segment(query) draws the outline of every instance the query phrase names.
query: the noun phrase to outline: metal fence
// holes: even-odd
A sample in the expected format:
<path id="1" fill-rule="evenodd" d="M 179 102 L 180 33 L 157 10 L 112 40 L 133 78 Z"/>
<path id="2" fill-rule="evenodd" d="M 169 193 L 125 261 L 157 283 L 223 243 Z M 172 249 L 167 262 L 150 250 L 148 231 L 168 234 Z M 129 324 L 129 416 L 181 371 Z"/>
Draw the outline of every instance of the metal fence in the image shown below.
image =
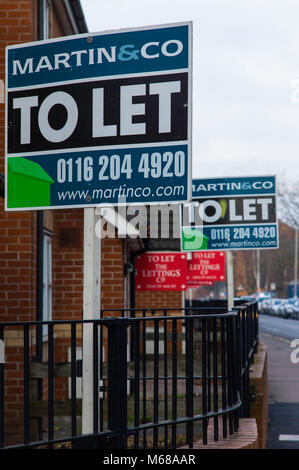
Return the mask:
<path id="1" fill-rule="evenodd" d="M 0 447 L 10 448 L 35 447 L 142 448 L 167 449 L 185 446 L 192 448 L 195 441 L 208 444 L 208 427 L 212 426 L 212 439 L 216 441 L 237 431 L 239 417 L 248 417 L 250 412 L 249 370 L 258 344 L 258 315 L 256 302 L 237 307 L 231 312 L 218 308 L 154 309 L 133 309 L 118 311 L 103 311 L 101 320 L 85 321 L 64 321 L 12 323 L 0 323 L 0 339 L 5 346 L 5 362 L 0 364 Z M 93 428 L 89 435 L 82 435 L 82 337 L 84 328 L 92 328 L 92 380 L 93 400 Z M 43 358 L 38 361 L 36 355 L 36 340 L 38 330 L 43 332 Z M 11 338 L 18 338 L 14 344 Z"/>

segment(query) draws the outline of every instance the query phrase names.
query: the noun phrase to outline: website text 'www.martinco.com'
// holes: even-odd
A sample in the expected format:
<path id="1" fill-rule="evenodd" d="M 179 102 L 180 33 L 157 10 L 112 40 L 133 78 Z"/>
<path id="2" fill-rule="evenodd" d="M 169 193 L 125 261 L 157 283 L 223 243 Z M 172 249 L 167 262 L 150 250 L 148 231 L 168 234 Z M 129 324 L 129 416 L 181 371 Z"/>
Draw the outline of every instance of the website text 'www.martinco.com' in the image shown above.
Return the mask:
<path id="1" fill-rule="evenodd" d="M 183 185 L 167 186 L 159 186 L 153 191 L 149 186 L 132 188 L 133 187 L 128 187 L 124 184 L 116 188 L 96 189 L 91 190 L 59 191 L 57 192 L 58 200 L 67 202 L 70 201 L 79 201 L 96 202 L 100 200 L 102 201 L 121 198 L 145 198 L 153 195 L 158 197 L 167 196 L 165 197 L 174 196 L 181 196 L 185 193 L 185 188 Z"/>
<path id="2" fill-rule="evenodd" d="M 250 248 L 267 247 L 276 246 L 277 243 L 276 240 L 260 240 L 256 241 L 245 240 L 241 241 L 235 241 L 227 242 L 223 241 L 215 242 L 211 242 L 211 249 L 221 249 L 230 248 L 234 249 L 243 248 Z"/>

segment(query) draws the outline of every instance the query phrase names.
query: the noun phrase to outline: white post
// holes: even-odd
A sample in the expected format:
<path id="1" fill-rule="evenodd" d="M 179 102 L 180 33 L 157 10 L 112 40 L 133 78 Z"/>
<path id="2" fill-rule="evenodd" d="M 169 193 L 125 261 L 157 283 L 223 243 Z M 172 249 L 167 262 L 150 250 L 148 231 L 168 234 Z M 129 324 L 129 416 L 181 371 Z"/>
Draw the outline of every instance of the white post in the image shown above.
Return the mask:
<path id="1" fill-rule="evenodd" d="M 101 240 L 95 235 L 95 225 L 96 221 L 95 212 L 95 208 L 84 208 L 84 261 L 83 284 L 83 320 L 100 319 L 100 303 L 101 257 Z M 82 369 L 82 383 L 83 387 L 82 394 L 82 434 L 93 433 L 93 331 L 92 324 L 83 325 Z"/>
<path id="2" fill-rule="evenodd" d="M 296 226 L 295 233 L 295 249 L 294 272 L 294 297 L 297 298 L 297 279 L 298 261 L 298 229 Z"/>
<path id="3" fill-rule="evenodd" d="M 257 293 L 259 296 L 260 292 L 260 252 L 261 251 L 257 250 L 257 270 L 256 287 Z"/>
<path id="4" fill-rule="evenodd" d="M 234 306 L 234 289 L 233 268 L 233 254 L 231 251 L 227 251 L 226 256 L 227 277 L 227 290 L 228 306 L 228 310 L 231 310 Z"/>

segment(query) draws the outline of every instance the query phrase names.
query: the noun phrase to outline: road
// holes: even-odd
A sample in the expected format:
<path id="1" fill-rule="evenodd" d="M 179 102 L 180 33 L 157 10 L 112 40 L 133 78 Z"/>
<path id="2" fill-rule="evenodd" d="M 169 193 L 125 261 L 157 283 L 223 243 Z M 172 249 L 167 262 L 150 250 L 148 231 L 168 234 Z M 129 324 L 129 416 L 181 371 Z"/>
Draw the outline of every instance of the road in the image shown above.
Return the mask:
<path id="1" fill-rule="evenodd" d="M 295 364 L 291 362 L 291 354 L 294 350 L 290 345 L 294 339 L 298 339 L 298 347 L 299 345 L 299 321 L 279 318 L 271 316 L 260 315 L 259 320 L 260 336 L 260 340 L 268 346 L 268 368 L 269 390 L 269 414 L 267 444 L 267 448 L 278 449 L 299 449 L 299 363 Z"/>
<path id="2" fill-rule="evenodd" d="M 291 341 L 296 338 L 299 338 L 299 320 L 285 319 L 268 315 L 259 315 L 259 321 L 260 331 L 271 335 L 280 337 L 285 339 Z"/>

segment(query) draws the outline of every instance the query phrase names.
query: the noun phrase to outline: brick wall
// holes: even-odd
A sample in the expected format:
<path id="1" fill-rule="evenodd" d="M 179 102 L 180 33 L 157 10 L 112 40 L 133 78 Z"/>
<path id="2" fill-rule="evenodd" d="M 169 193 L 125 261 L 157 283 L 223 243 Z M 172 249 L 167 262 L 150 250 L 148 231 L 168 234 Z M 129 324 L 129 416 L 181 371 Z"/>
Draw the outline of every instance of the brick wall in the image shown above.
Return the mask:
<path id="1" fill-rule="evenodd" d="M 0 321 L 26 321 L 34 319 L 36 302 L 36 281 L 35 277 L 36 259 L 36 214 L 31 212 L 24 212 L 8 213 L 4 211 L 4 201 L 0 197 L 0 254 L 1 258 L 0 269 Z M 17 332 L 10 331 L 11 337 L 5 351 L 7 364 L 5 368 L 5 413 L 7 437 L 7 443 L 19 441 L 22 437 L 22 429 L 18 424 L 23 413 L 22 395 L 23 391 L 23 349 L 17 336 Z M 16 2 L 8 0 L 0 0 L 0 79 L 5 80 L 5 49 L 6 45 L 32 41 L 36 36 L 36 2 L 29 0 Z M 0 172 L 4 174 L 4 143 L 5 139 L 4 104 L 0 102 Z"/>
<path id="2" fill-rule="evenodd" d="M 22 321 L 32 319 L 32 313 L 35 308 L 35 285 L 34 270 L 36 261 L 35 250 L 36 217 L 35 213 L 25 212 L 8 213 L 4 212 L 4 201 L 0 198 L 0 248 L 1 256 L 0 279 L 0 297 L 1 303 L 0 320 L 11 320 Z M 5 80 L 5 49 L 6 45 L 31 41 L 35 38 L 36 25 L 33 19 L 36 9 L 35 2 L 30 0 L 19 2 L 0 0 L 0 79 Z M 0 104 L 0 172 L 4 174 L 4 143 L 5 139 L 4 124 L 4 104 Z"/>
<path id="3" fill-rule="evenodd" d="M 102 247 L 101 251 L 102 261 L 102 268 L 101 272 L 102 280 L 102 286 L 101 309 L 120 309 L 124 308 L 124 243 L 122 239 L 115 238 L 111 239 L 107 238 L 107 239 L 102 240 Z M 118 315 L 117 311 L 114 315 Z"/>
<path id="4" fill-rule="evenodd" d="M 136 291 L 136 308 L 145 308 L 149 309 L 153 308 L 164 309 L 174 309 L 183 307 L 183 296 L 181 291 Z M 177 348 L 178 353 L 183 353 L 185 350 L 185 341 L 178 340 L 177 344 Z M 174 310 L 166 313 L 168 315 L 181 315 L 184 313 L 178 310 Z M 172 341 L 168 339 L 167 344 L 167 350 L 170 354 L 172 350 Z M 180 320 L 177 325 L 177 329 L 178 333 L 182 333 L 182 323 Z M 169 335 L 172 330 L 171 322 L 167 322 L 167 328 Z M 147 330 L 154 327 L 154 324 L 151 322 L 147 322 Z M 156 314 L 163 317 L 164 313 L 160 311 Z M 150 312 L 146 312 L 146 316 L 150 316 Z M 162 327 L 162 323 L 159 322 L 159 328 Z M 153 343 L 151 347 L 153 348 Z"/>
<path id="5" fill-rule="evenodd" d="M 208 450 L 232 450 L 241 449 L 245 450 L 254 449 L 258 449 L 258 433 L 256 420 L 253 418 L 241 418 L 239 421 L 239 430 L 233 434 L 223 438 L 221 432 L 218 440 L 214 441 L 214 425 L 213 420 L 209 421 L 207 432 L 207 445 L 202 444 L 202 441 L 198 441 L 194 443 L 193 449 Z M 219 420 L 219 431 L 222 427 L 222 418 L 220 415 Z M 182 449 L 188 449 L 187 445 L 179 448 Z"/>
<path id="6" fill-rule="evenodd" d="M 59 210 L 53 211 L 54 217 L 53 250 L 53 319 L 78 319 L 82 318 L 82 310 L 83 294 L 82 290 L 83 270 L 83 209 L 76 210 Z"/>
<path id="7" fill-rule="evenodd" d="M 83 282 L 83 235 L 84 213 L 82 209 L 54 211 L 53 257 L 53 315 L 54 319 L 82 319 L 82 314 L 83 292 L 82 288 Z M 117 238 L 113 239 L 106 238 L 101 241 L 101 257 L 102 261 L 101 266 L 101 309 L 121 309 L 124 305 L 123 244 L 122 240 Z"/>
<path id="8" fill-rule="evenodd" d="M 37 27 L 35 17 L 36 19 L 36 1 L 30 0 L 15 1 L 7 0 L 0 0 L 0 80 L 5 80 L 5 47 L 8 45 L 33 41 L 36 37 L 36 33 Z M 4 103 L 0 103 L 0 172 L 4 174 L 4 115 Z"/>
<path id="9" fill-rule="evenodd" d="M 36 212 L 4 212 L 4 200 L 0 197 L 0 321 L 27 321 L 36 319 Z M 6 358 L 5 373 L 5 422 L 7 434 L 6 444 L 21 442 L 22 438 L 22 427 L 17 425 L 23 416 L 23 342 L 17 331 L 9 330 L 10 338 L 5 337 L 6 348 L 5 353 Z M 5 46 L 13 44 L 30 42 L 37 39 L 37 0 L 0 0 L 0 80 L 5 80 Z M 51 15 L 51 37 L 67 33 L 71 35 L 71 28 L 65 17 L 63 21 L 59 18 L 53 9 Z M 0 101 L 0 172 L 4 174 L 5 106 Z M 81 289 L 75 290 L 73 286 L 73 291 L 66 291 L 71 293 L 70 302 L 64 311 L 63 302 L 59 305 L 58 314 L 78 315 L 80 309 L 74 310 L 75 301 L 80 302 Z M 66 254 L 64 262 L 64 268 L 66 273 L 70 264 Z M 74 286 L 76 280 L 76 274 L 72 274 Z M 59 299 L 57 295 L 55 300 L 57 307 Z"/>
<path id="10" fill-rule="evenodd" d="M 268 416 L 268 386 L 267 363 L 267 348 L 265 344 L 261 343 L 260 342 L 257 354 L 255 355 L 254 364 L 250 368 L 250 392 L 255 394 L 255 398 L 250 405 L 250 416 L 256 419 L 258 432 L 258 449 L 265 449 L 266 445 L 267 426 Z"/>
<path id="11" fill-rule="evenodd" d="M 82 319 L 83 299 L 83 267 L 84 257 L 83 248 L 84 214 L 83 208 L 74 210 L 59 210 L 53 211 L 54 217 L 53 248 L 53 319 Z M 106 239 L 101 240 L 101 309 L 122 309 L 124 305 L 123 249 L 123 241 L 117 238 L 113 239 Z M 55 353 L 59 363 L 68 361 L 67 355 L 70 344 L 70 329 L 64 327 L 55 328 L 55 332 L 60 334 L 55 340 Z M 67 379 L 59 379 L 55 388 L 55 400 L 66 400 L 68 387 Z M 77 346 L 82 346 L 81 329 L 78 328 L 77 333 L 78 337 Z M 119 315 L 119 312 L 107 312 L 108 316 Z M 106 337 L 103 344 L 106 345 Z"/>
<path id="12" fill-rule="evenodd" d="M 36 266 L 36 214 L 25 212 L 20 217 L 20 213 L 8 213 L 4 211 L 4 200 L 0 198 L 0 252 L 1 256 L 0 277 L 0 299 L 1 303 L 0 316 L 0 321 L 27 321 L 33 319 L 32 315 L 35 310 L 36 298 L 36 283 L 34 271 Z"/>
<path id="13" fill-rule="evenodd" d="M 178 291 L 136 291 L 136 308 L 182 308 L 183 306 L 182 296 L 182 292 Z"/>

